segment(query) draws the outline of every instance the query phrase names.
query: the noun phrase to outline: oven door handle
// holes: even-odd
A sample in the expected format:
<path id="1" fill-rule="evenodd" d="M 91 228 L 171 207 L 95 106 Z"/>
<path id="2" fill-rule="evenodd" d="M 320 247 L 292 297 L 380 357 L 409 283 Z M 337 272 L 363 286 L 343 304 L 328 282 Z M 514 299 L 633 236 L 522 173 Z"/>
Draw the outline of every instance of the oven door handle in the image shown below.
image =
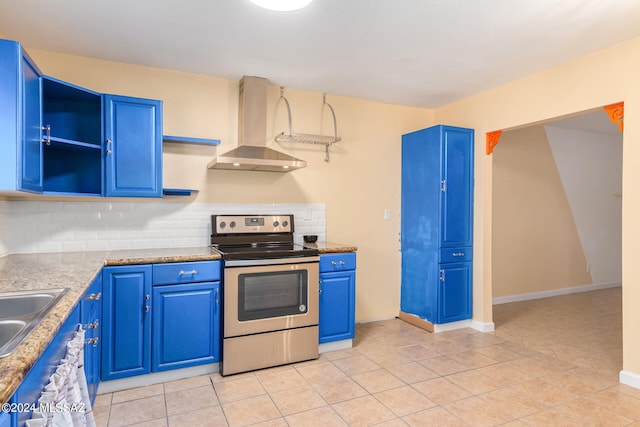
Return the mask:
<path id="1" fill-rule="evenodd" d="M 278 265 L 285 264 L 292 264 L 315 263 L 319 262 L 320 258 L 319 256 L 307 256 L 303 257 L 280 258 L 274 259 L 263 259 L 241 260 L 233 260 L 225 261 L 224 264 L 225 267 L 235 267 L 258 266 Z"/>

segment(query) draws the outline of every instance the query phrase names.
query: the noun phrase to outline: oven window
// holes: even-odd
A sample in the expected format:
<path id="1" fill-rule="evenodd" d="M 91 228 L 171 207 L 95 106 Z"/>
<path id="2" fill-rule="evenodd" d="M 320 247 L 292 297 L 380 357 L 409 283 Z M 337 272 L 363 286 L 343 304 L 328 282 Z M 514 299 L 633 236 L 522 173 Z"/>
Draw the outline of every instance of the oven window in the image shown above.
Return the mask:
<path id="1" fill-rule="evenodd" d="M 275 272 L 240 274 L 238 280 L 238 320 L 243 321 L 303 314 L 307 312 L 308 290 L 308 275 L 306 269 L 297 271 Z"/>

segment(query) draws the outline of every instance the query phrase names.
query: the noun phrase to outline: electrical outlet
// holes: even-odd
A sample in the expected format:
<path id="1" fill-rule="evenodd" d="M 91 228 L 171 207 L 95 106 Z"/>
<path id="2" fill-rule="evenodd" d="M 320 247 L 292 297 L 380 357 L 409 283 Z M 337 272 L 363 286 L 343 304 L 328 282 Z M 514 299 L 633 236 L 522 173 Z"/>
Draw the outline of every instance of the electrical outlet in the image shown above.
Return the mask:
<path id="1" fill-rule="evenodd" d="M 385 210 L 384 208 L 384 220 L 389 220 L 391 218 L 391 214 L 390 209 L 386 208 Z"/>

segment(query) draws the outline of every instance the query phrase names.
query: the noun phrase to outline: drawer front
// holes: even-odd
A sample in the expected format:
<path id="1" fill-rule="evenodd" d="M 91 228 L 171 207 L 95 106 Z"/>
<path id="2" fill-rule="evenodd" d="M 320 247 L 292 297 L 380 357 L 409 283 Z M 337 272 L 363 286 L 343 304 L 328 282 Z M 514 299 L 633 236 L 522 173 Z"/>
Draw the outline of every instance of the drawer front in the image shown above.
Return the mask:
<path id="1" fill-rule="evenodd" d="M 219 281 L 221 277 L 221 265 L 220 261 L 200 261 L 198 262 L 172 263 L 162 264 L 153 264 L 153 285 L 161 285 L 187 283 Z"/>
<path id="2" fill-rule="evenodd" d="M 444 263 L 451 262 L 456 262 L 471 261 L 473 252 L 471 247 L 460 247 L 456 248 L 444 248 L 440 249 L 440 262 Z"/>
<path id="3" fill-rule="evenodd" d="M 320 256 L 320 273 L 327 272 L 337 271 L 352 270 L 356 270 L 356 254 L 352 252 L 353 253 L 329 254 Z"/>

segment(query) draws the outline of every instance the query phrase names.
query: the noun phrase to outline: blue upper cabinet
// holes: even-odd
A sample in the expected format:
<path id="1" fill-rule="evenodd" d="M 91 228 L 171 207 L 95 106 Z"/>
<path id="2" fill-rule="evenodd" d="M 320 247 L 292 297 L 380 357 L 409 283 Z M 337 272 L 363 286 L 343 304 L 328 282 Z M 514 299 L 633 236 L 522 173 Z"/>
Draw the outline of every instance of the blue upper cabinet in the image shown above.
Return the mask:
<path id="1" fill-rule="evenodd" d="M 160 101 L 111 95 L 104 95 L 105 128 L 105 196 L 134 197 L 162 197 L 162 102 Z"/>
<path id="2" fill-rule="evenodd" d="M 43 192 L 43 168 L 41 106 L 41 72 L 17 42 L 6 40 L 0 40 L 0 153 L 0 190 L 9 191 L 23 190 L 33 192 Z"/>
<path id="3" fill-rule="evenodd" d="M 401 311 L 416 315 L 433 323 L 443 323 L 471 318 L 473 219 L 473 153 L 474 131 L 470 129 L 439 125 L 404 135 L 402 141 L 401 248 L 402 255 Z"/>

